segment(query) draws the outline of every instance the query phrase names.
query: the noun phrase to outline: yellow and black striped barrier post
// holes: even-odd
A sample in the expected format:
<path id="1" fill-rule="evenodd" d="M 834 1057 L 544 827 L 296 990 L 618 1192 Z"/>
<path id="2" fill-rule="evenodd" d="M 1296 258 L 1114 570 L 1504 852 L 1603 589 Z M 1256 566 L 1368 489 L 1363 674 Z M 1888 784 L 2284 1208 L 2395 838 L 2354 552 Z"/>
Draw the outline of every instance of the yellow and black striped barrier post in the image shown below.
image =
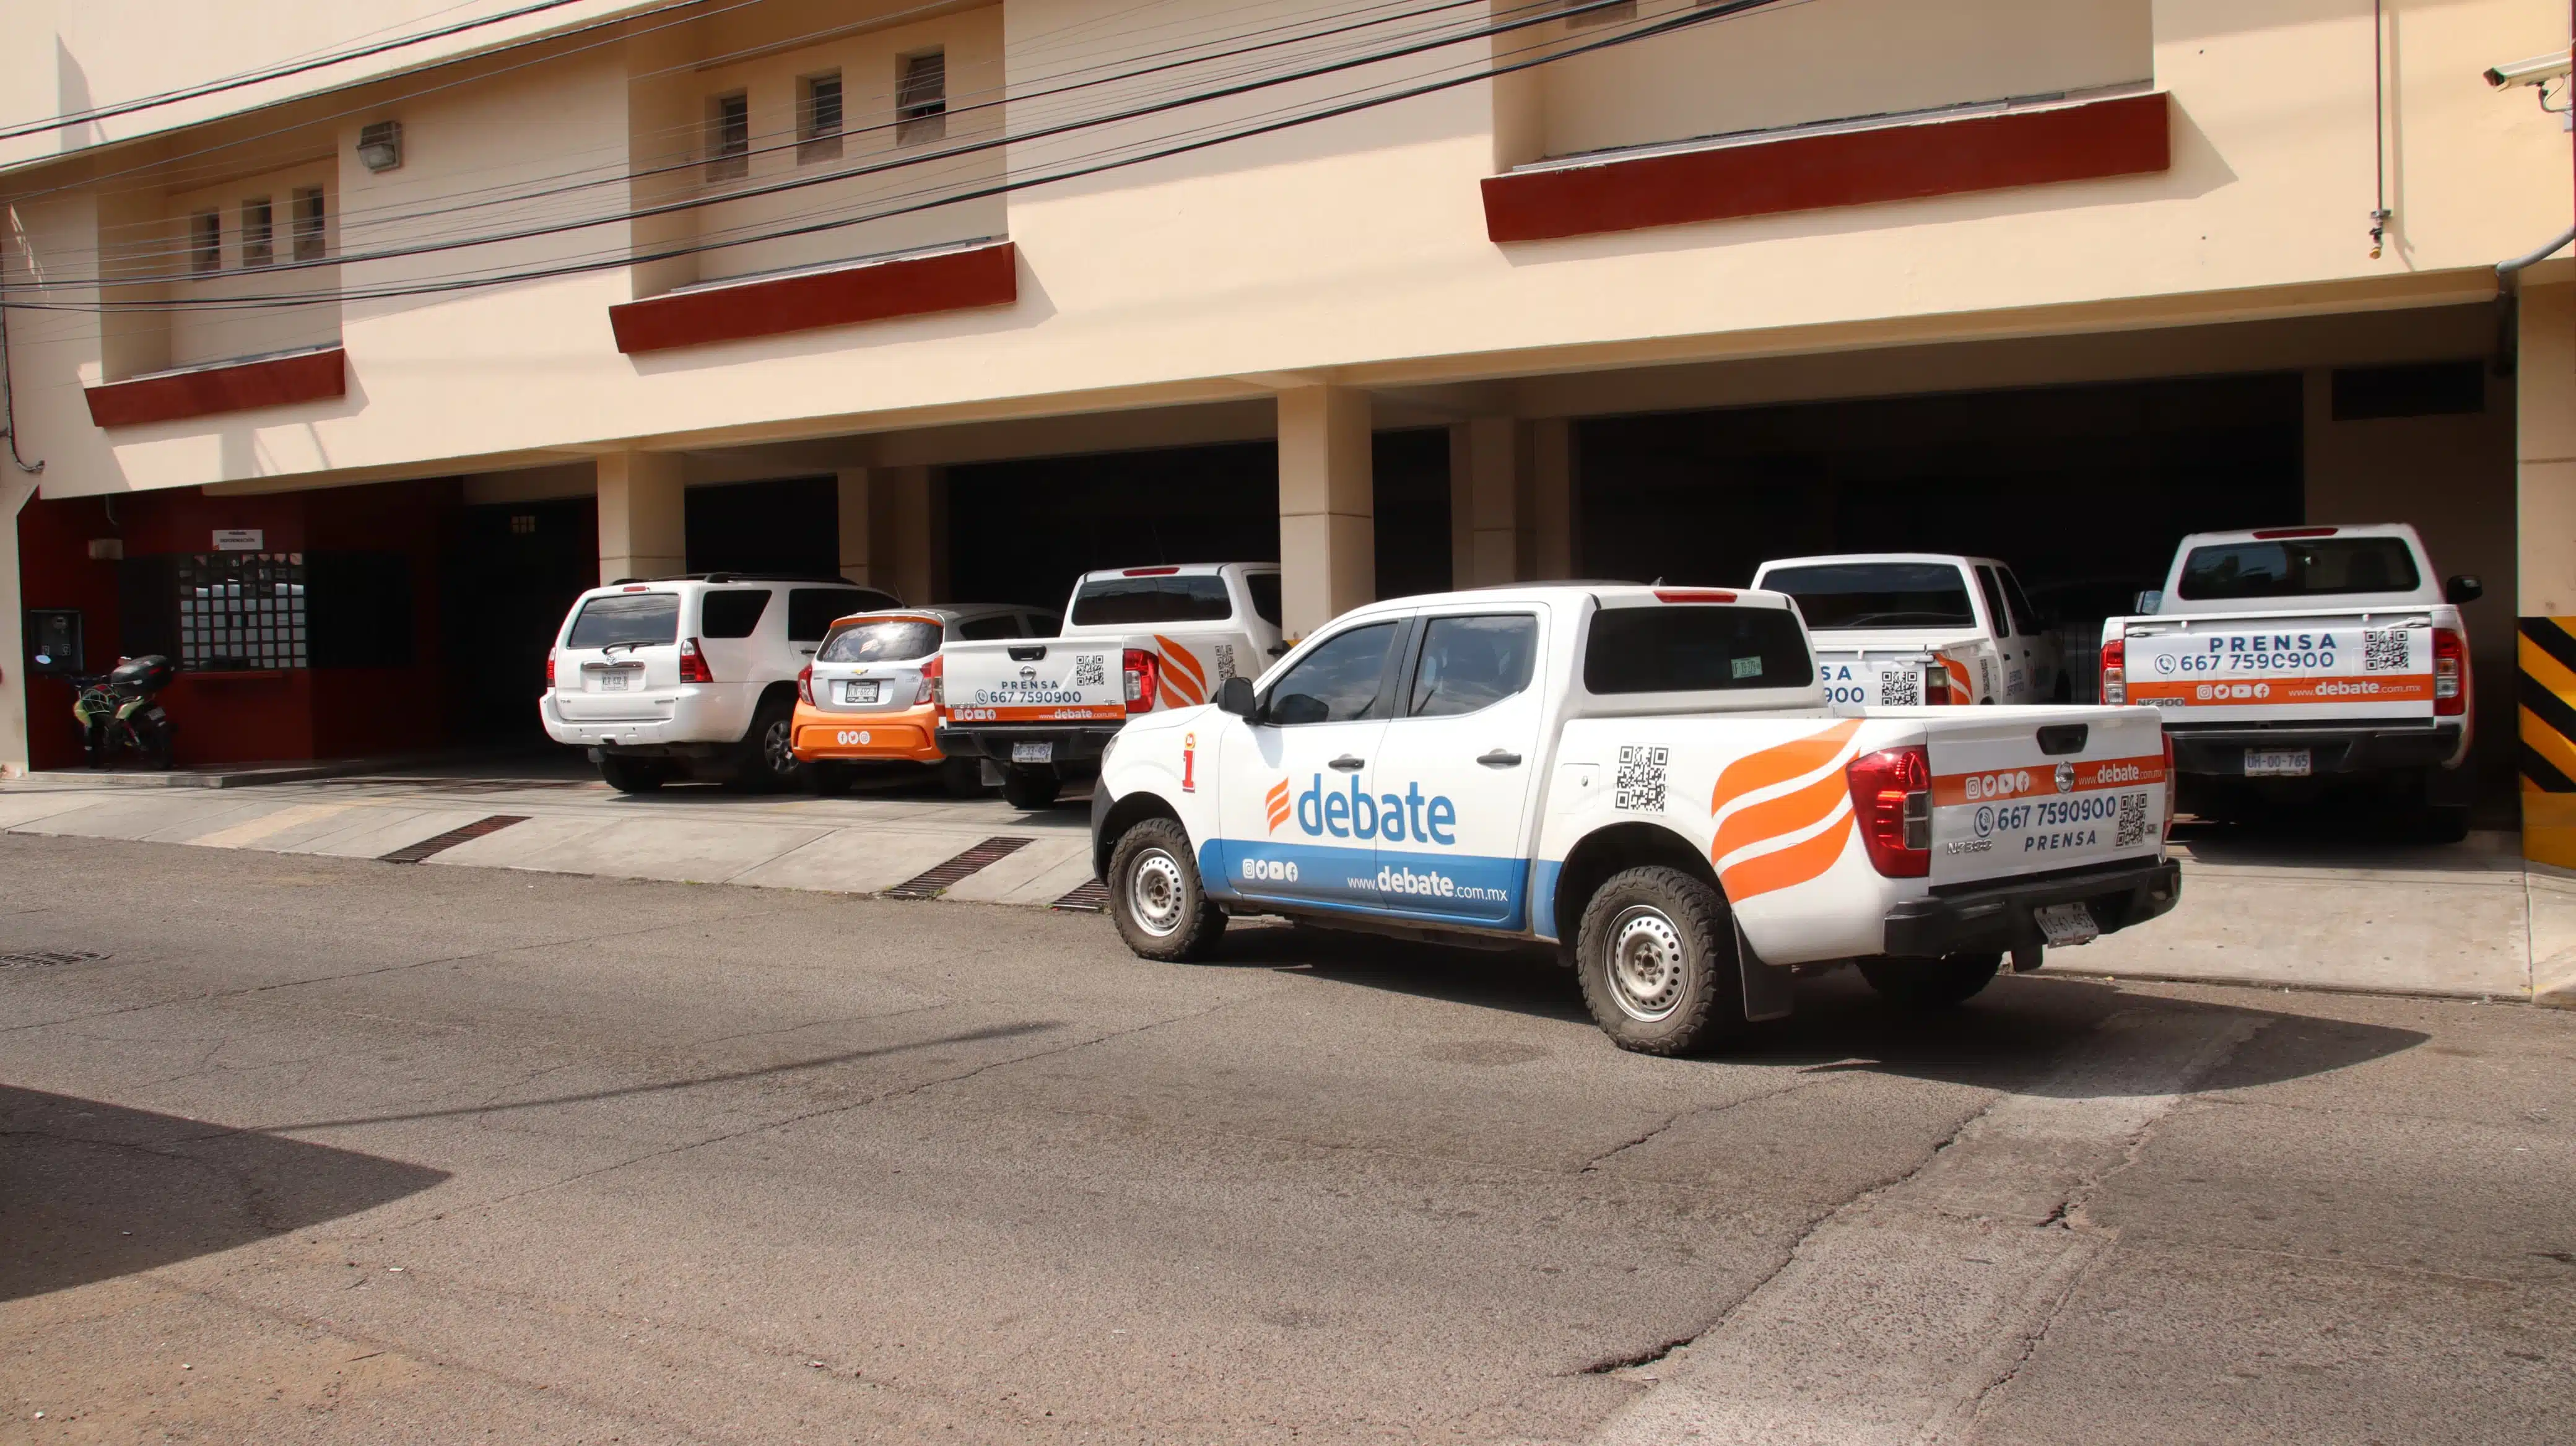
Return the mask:
<path id="1" fill-rule="evenodd" d="M 2525 858 L 2576 870 L 2576 618 L 2526 617 L 2519 619 L 2518 654 L 2519 765 Z"/>

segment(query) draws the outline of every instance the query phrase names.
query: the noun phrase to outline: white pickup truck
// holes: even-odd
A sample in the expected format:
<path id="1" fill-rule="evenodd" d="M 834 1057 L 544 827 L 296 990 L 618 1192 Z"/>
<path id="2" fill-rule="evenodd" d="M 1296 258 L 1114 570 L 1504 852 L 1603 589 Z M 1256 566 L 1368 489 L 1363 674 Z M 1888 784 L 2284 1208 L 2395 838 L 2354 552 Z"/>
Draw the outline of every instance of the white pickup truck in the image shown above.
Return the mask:
<path id="1" fill-rule="evenodd" d="M 1886 708 L 1842 718 L 1827 709 L 1799 613 L 1776 592 L 1555 584 L 1420 596 L 1364 606 L 1319 629 L 1259 680 L 1229 680 L 1211 703 L 1130 720 L 1106 753 L 1092 803 L 1094 857 L 1116 925 L 1135 952 L 1162 960 L 1206 957 L 1231 914 L 1279 914 L 1332 926 L 1472 942 L 1552 941 L 1577 969 L 1592 1016 L 1625 1048 L 1674 1054 L 1790 1008 L 1790 967 L 1854 960 L 1873 987 L 1907 1004 L 1955 1004 L 1987 984 L 2009 951 L 2018 967 L 2037 967 L 2043 944 L 2076 944 L 2169 911 L 2180 883 L 2165 850 L 2167 755 L 2151 708 Z"/>
<path id="2" fill-rule="evenodd" d="M 2072 696 L 2057 639 L 2035 612 L 2008 566 L 1994 559 L 1932 554 L 1879 553 L 1777 559 L 1760 565 L 1752 586 L 1785 593 L 1796 600 L 1812 636 L 1829 707 L 1847 715 L 1873 705 L 2067 702 Z"/>
<path id="3" fill-rule="evenodd" d="M 2466 764 L 2472 728 L 2468 643 L 2458 606 L 2482 596 L 2480 580 L 2464 575 L 2440 583 L 2417 534 L 2407 525 L 2292 527 L 2194 534 L 2182 539 L 2162 590 L 2141 595 L 2138 614 L 2104 620 L 2101 658 L 2102 700 L 2153 705 L 2163 713 L 2192 811 L 2237 818 L 2264 804 L 2299 801 L 2334 780 L 2391 784 L 2431 838 L 2454 842 L 2466 834 L 2474 780 Z"/>
<path id="4" fill-rule="evenodd" d="M 1009 805 L 1029 811 L 1052 805 L 1065 782 L 1092 777 L 1105 744 L 1132 716 L 1203 703 L 1228 679 L 1256 675 L 1282 652 L 1280 580 L 1276 563 L 1227 563 L 1138 567 L 1091 572 L 1078 580 L 1057 637 L 946 644 L 929 671 L 937 704 L 935 742 L 948 759 L 981 759 L 998 777 Z"/>

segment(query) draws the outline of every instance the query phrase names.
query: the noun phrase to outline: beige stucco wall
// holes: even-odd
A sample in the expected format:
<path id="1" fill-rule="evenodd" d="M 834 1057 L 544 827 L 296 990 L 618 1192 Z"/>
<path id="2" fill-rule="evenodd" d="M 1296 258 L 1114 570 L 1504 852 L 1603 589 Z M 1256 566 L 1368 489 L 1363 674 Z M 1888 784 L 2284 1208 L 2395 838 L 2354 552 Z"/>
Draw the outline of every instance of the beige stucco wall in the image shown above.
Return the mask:
<path id="1" fill-rule="evenodd" d="M 2052 333 L 2478 298 L 2491 291 L 2490 265 L 2562 227 L 2570 210 L 2566 135 L 2519 97 L 2491 94 L 2477 68 L 2565 42 L 2568 16 L 2558 0 L 2395 0 L 2389 7 L 2394 246 L 2372 261 L 2371 7 L 2367 0 L 2156 0 L 2153 75 L 2173 95 L 2176 162 L 2157 175 L 1498 248 L 1485 241 L 1477 183 L 1497 162 L 1497 99 L 1482 85 L 1011 197 L 1006 224 L 1024 259 L 1017 305 L 628 360 L 612 348 L 606 308 L 637 293 L 627 268 L 431 298 L 350 302 L 342 311 L 353 386 L 347 401 L 105 434 L 87 423 L 76 380 L 101 371 L 97 323 L 82 316 L 49 318 L 21 341 L 26 433 L 54 459 L 49 495 L 239 479 L 402 475 L 625 445 L 694 446 L 1271 393 L 1281 386 L 1523 375 L 1626 362 L 1828 350 L 1951 337 Z M 545 174 L 632 145 L 632 57 L 607 48 L 396 104 L 412 156 L 400 172 L 368 178 L 348 158 L 357 118 L 333 124 L 348 209 Z M 1130 34 L 1087 0 L 1012 0 L 1002 11 L 1010 85 L 1034 85 L 1172 32 L 1222 36 L 1276 23 L 1286 7 L 1180 0 Z M 1012 147 L 1013 168 L 1025 175 L 1307 101 L 1448 74 L 1454 57 L 1432 56 L 1081 137 Z M 635 241 L 622 223 L 481 252 L 344 266 L 348 286 L 622 252 Z M 74 191 L 20 207 L 38 258 L 96 232 L 92 201 Z M 1814 0 L 1798 13 L 1861 16 L 1866 7 Z"/>

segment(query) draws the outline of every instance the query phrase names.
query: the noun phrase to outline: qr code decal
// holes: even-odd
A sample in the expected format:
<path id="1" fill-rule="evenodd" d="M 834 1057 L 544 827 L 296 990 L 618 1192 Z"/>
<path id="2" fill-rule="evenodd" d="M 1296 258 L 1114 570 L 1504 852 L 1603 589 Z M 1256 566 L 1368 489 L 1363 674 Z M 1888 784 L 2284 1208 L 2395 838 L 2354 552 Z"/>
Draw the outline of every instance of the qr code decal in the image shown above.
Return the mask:
<path id="1" fill-rule="evenodd" d="M 2133 846 L 2143 841 L 2147 826 L 2147 810 L 2148 796 L 2144 793 L 2130 793 L 2122 796 L 2119 802 L 2116 823 L 2114 848 L 2125 848 Z"/>
<path id="2" fill-rule="evenodd" d="M 1623 745 L 1619 751 L 1614 794 L 1614 808 L 1621 811 L 1661 811 L 1666 807 L 1669 748 L 1659 746 Z"/>
<path id="3" fill-rule="evenodd" d="M 1878 700 L 1879 706 L 1916 706 L 1922 702 L 1921 677 L 1910 669 L 1899 669 L 1880 674 Z"/>
<path id="4" fill-rule="evenodd" d="M 1105 655 L 1098 654 L 1076 655 L 1072 685 L 1076 689 L 1105 686 Z"/>
<path id="5" fill-rule="evenodd" d="M 2399 629 L 2365 629 L 2363 633 L 2364 647 L 2364 668 L 2366 672 L 2402 671 L 2407 665 L 2409 651 L 2406 631 Z"/>
<path id="6" fill-rule="evenodd" d="M 1229 643 L 1213 644 L 1214 664 L 1217 679 L 1221 682 L 1237 676 L 1235 661 L 1235 647 Z"/>

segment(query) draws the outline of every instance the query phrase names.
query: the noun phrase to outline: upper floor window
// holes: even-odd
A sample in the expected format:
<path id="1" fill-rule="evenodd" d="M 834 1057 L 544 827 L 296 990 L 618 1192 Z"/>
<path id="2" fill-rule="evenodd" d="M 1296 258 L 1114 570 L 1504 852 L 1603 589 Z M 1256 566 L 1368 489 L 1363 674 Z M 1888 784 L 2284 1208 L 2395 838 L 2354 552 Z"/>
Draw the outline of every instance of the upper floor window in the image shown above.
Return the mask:
<path id="1" fill-rule="evenodd" d="M 220 211 L 207 210 L 193 214 L 190 224 L 190 269 L 197 274 L 220 271 L 222 263 L 221 249 L 222 227 Z"/>
<path id="2" fill-rule="evenodd" d="M 944 139 L 946 103 L 944 50 L 933 50 L 900 58 L 898 68 L 896 144 L 907 145 Z"/>
<path id="3" fill-rule="evenodd" d="M 1613 3 L 1604 3 L 1600 0 L 1564 0 L 1564 8 L 1570 12 L 1567 21 L 1570 28 L 1582 28 L 1621 23 L 1635 19 L 1638 12 L 1635 0 L 1617 0 Z M 1711 0 L 1700 0 L 1701 4 Z"/>
<path id="4" fill-rule="evenodd" d="M 799 84 L 797 160 L 800 164 L 837 159 L 841 156 L 844 125 L 843 86 L 840 72 L 835 70 L 803 78 Z"/>
<path id="5" fill-rule="evenodd" d="M 241 205 L 241 265 L 246 268 L 267 267 L 274 262 L 272 201 L 266 195 L 246 199 Z"/>
<path id="6" fill-rule="evenodd" d="M 709 183 L 740 179 L 747 175 L 750 140 L 747 95 L 741 91 L 713 98 L 708 103 L 705 178 Z"/>
<path id="7" fill-rule="evenodd" d="M 298 187 L 292 194 L 293 258 L 298 261 L 322 260 L 326 252 L 326 207 L 324 187 Z"/>

